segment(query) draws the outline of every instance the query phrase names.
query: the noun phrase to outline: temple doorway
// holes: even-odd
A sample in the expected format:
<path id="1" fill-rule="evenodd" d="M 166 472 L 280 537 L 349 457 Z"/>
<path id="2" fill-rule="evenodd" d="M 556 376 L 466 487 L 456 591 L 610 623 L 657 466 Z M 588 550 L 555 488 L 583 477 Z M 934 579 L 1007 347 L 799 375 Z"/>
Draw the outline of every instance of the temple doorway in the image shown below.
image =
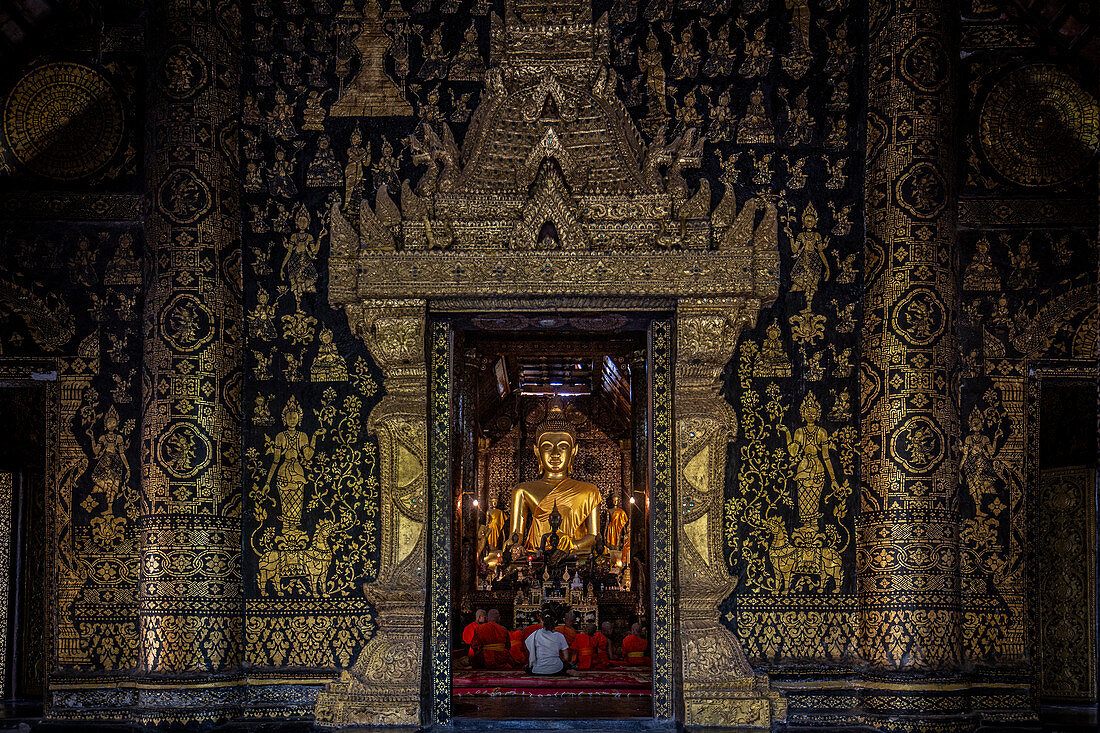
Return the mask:
<path id="1" fill-rule="evenodd" d="M 0 382 L 0 415 L 20 415 L 21 429 L 10 432 L 0 444 L 0 584 L 4 597 L 0 602 L 0 684 L 4 711 L 7 716 L 41 716 L 45 698 L 49 635 L 48 583 L 50 550 L 47 526 L 47 448 L 51 400 L 50 388 L 43 382 L 18 381 Z"/>
<path id="2" fill-rule="evenodd" d="M 485 316 L 454 321 L 451 564 L 452 709 L 454 718 L 477 720 L 558 719 L 593 720 L 652 719 L 651 628 L 649 395 L 646 321 L 608 316 L 556 318 Z M 542 624 L 546 615 L 571 648 L 565 653 L 572 669 L 548 676 L 530 674 L 529 637 L 550 639 Z"/>
<path id="3" fill-rule="evenodd" d="M 1100 553 L 1097 536 L 1097 389 L 1094 364 L 1041 363 L 1032 368 L 1032 434 L 1035 439 L 1028 453 L 1037 458 L 1035 527 L 1035 579 L 1037 687 L 1043 715 L 1053 720 L 1071 722 L 1081 719 L 1096 722 L 1098 695 L 1098 659 L 1100 655 L 1100 640 L 1097 636 L 1097 576 Z"/>

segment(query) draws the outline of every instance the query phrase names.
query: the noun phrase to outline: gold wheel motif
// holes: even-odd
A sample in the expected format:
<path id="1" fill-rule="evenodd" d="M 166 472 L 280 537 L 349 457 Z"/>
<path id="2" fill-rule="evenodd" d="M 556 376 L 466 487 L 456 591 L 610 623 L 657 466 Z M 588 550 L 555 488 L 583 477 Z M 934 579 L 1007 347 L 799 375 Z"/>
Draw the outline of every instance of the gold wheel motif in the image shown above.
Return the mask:
<path id="1" fill-rule="evenodd" d="M 121 102 L 114 88 L 102 74 L 87 66 L 68 62 L 50 64 L 30 70 L 15 85 L 4 106 L 3 125 L 5 139 L 17 161 L 29 171 L 42 177 L 64 181 L 86 178 L 102 169 L 115 155 L 123 141 L 125 123 Z"/>
<path id="2" fill-rule="evenodd" d="M 1027 187 L 1054 186 L 1074 178 L 1091 162 L 1100 146 L 1099 108 L 1097 104 L 1071 76 L 1051 65 L 1038 64 L 1023 67 L 1010 72 L 996 82 L 981 108 L 979 130 L 980 143 L 987 159 L 997 172 L 1015 184 Z"/>

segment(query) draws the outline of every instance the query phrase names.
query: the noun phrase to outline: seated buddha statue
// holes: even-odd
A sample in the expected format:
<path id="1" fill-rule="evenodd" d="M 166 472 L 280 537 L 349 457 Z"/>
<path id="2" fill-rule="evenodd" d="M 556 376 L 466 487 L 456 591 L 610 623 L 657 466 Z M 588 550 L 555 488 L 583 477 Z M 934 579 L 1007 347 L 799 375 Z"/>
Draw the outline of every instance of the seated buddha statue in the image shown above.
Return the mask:
<path id="1" fill-rule="evenodd" d="M 539 549 L 546 569 L 557 568 L 563 561 L 569 557 L 573 549 L 572 541 L 570 537 L 561 533 L 560 530 L 563 519 L 555 506 L 548 518 L 550 526 L 550 531 L 542 535 L 539 545 Z"/>
<path id="2" fill-rule="evenodd" d="M 550 516 L 556 509 L 561 517 L 560 533 L 571 542 L 573 553 L 584 554 L 590 550 L 598 533 L 598 514 L 602 498 L 597 486 L 570 478 L 578 447 L 575 427 L 565 416 L 561 399 L 556 397 L 551 399 L 546 418 L 536 429 L 534 448 L 541 474 L 539 478 L 519 484 L 512 491 L 509 534 L 517 534 L 524 538 L 524 546 L 529 550 L 538 550 L 542 537 L 551 531 Z"/>

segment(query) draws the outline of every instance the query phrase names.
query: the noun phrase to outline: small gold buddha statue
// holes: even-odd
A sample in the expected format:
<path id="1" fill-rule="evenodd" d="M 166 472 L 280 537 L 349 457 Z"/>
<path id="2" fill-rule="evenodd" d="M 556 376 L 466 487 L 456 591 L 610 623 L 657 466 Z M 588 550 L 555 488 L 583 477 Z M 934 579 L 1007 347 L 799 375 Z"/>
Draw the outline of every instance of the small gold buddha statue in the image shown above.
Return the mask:
<path id="1" fill-rule="evenodd" d="M 572 543 L 572 551 L 577 554 L 587 553 L 595 541 L 598 531 L 598 514 L 602 499 L 599 489 L 592 484 L 571 479 L 570 475 L 578 447 L 575 427 L 565 416 L 561 398 L 555 397 L 550 400 L 546 419 L 535 430 L 534 451 L 540 466 L 541 477 L 518 485 L 512 491 L 509 533 L 524 537 L 527 550 L 538 550 L 542 537 L 550 532 L 550 515 L 556 508 L 562 519 L 560 531 Z"/>

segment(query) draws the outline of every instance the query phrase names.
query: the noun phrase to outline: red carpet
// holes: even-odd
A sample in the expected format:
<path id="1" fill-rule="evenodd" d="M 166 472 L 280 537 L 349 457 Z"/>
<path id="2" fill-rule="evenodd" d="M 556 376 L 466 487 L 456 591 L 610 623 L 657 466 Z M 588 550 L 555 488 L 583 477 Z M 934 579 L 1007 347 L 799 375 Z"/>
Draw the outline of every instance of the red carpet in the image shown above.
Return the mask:
<path id="1" fill-rule="evenodd" d="M 512 695 L 546 697 L 553 696 L 597 695 L 604 696 L 651 696 L 652 677 L 649 669 L 630 670 L 600 670 L 574 671 L 571 676 L 555 677 L 531 676 L 522 671 L 456 670 L 453 677 L 453 695 L 482 695 L 495 696 Z"/>

